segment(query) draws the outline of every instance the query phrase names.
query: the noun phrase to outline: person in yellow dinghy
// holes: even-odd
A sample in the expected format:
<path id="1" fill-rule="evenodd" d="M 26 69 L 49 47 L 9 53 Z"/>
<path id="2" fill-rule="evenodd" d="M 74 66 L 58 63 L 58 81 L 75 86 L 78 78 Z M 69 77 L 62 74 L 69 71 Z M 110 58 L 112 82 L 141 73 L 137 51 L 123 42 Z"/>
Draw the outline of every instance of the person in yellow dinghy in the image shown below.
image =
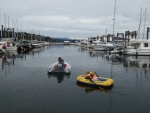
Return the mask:
<path id="1" fill-rule="evenodd" d="M 84 75 L 85 79 L 90 79 L 94 81 L 97 81 L 98 79 L 97 75 L 92 72 L 88 71 L 87 70 L 85 77 Z"/>

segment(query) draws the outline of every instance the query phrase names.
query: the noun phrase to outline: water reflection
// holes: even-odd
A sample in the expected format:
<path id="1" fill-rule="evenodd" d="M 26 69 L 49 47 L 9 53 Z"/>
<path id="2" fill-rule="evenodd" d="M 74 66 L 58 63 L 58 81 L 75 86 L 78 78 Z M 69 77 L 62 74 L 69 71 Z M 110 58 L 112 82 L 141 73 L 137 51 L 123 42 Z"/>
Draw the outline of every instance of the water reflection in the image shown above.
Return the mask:
<path id="1" fill-rule="evenodd" d="M 3 55 L 0 56 L 0 64 L 1 64 L 0 68 L 1 74 L 1 78 L 4 74 L 5 78 L 7 75 L 10 75 L 12 69 L 12 65 L 14 67 L 18 67 L 15 69 L 18 69 L 19 65 L 18 63 L 21 62 L 22 64 L 22 61 L 26 61 L 27 56 L 31 56 L 30 55 L 34 58 L 35 53 L 39 53 L 44 50 L 44 48 L 40 48 L 38 49 L 34 49 L 31 51 L 27 53 L 23 52 L 20 52 L 20 53 L 16 51 L 9 51 L 7 54 Z"/>
<path id="2" fill-rule="evenodd" d="M 88 48 L 78 47 L 78 51 L 81 52 L 86 52 Z"/>
<path id="3" fill-rule="evenodd" d="M 69 79 L 70 78 L 70 74 L 66 74 L 62 72 L 54 72 L 52 73 L 47 73 L 48 77 L 49 78 L 53 77 L 57 79 L 58 80 L 58 84 L 59 83 L 63 82 L 65 76 L 66 77 Z"/>
<path id="4" fill-rule="evenodd" d="M 7 55 L 2 55 L 1 57 L 2 67 L 2 71 L 4 69 L 4 65 L 14 65 L 15 60 L 16 58 L 16 54 L 12 54 L 8 53 Z"/>
<path id="5" fill-rule="evenodd" d="M 106 52 L 102 51 L 98 51 L 88 50 L 90 56 L 93 57 L 102 57 L 102 59 L 106 59 L 107 61 L 111 61 L 112 63 L 112 65 L 123 65 L 125 67 L 135 67 L 142 68 L 146 70 L 150 70 L 150 56 L 128 56 L 116 54 L 109 54 Z"/>
<path id="6" fill-rule="evenodd" d="M 41 52 L 45 50 L 45 48 L 34 48 L 31 52 L 33 53 L 37 53 Z"/>
<path id="7" fill-rule="evenodd" d="M 0 60 L 1 66 L 0 71 L 1 69 L 1 78 L 4 71 L 5 78 L 7 74 L 10 74 L 10 69 L 11 71 L 10 66 L 13 65 L 14 67 L 15 63 L 16 55 L 15 53 L 8 53 L 8 54 L 0 56 Z"/>
<path id="8" fill-rule="evenodd" d="M 102 92 L 105 91 L 99 88 L 94 88 L 81 85 L 77 83 L 78 87 L 85 90 L 86 93 L 90 93 L 96 91 Z"/>
<path id="9" fill-rule="evenodd" d="M 76 83 L 79 88 L 84 89 L 86 93 L 90 93 L 95 91 L 102 92 L 108 92 L 112 90 L 110 89 L 106 89 L 96 88 L 90 87 Z"/>
<path id="10" fill-rule="evenodd" d="M 95 113 L 100 111 L 107 113 L 114 113 L 122 111 L 124 113 L 130 112 L 134 113 L 134 111 L 144 112 L 148 113 L 149 105 L 149 96 L 150 92 L 148 89 L 150 85 L 150 76 L 149 57 L 139 57 L 118 55 L 108 54 L 104 52 L 96 52 L 89 49 L 85 50 L 79 48 L 79 52 L 77 47 L 73 48 L 72 46 L 65 46 L 65 49 L 61 47 L 56 46 L 52 46 L 49 48 L 45 48 L 45 51 L 39 50 L 31 51 L 25 54 L 24 53 L 18 54 L 11 54 L 7 56 L 1 56 L 0 59 L 0 73 L 2 76 L 0 76 L 0 96 L 3 97 L 0 102 L 2 110 L 0 111 L 7 112 L 13 112 L 21 110 L 22 112 L 29 107 L 28 104 L 30 104 L 30 109 L 26 111 L 28 112 L 32 111 L 36 113 L 35 106 L 41 106 L 41 111 L 59 113 L 63 112 L 64 113 L 72 110 L 73 113 L 80 112 L 93 112 Z M 97 73 L 106 77 L 110 77 L 110 72 L 112 71 L 113 78 L 115 82 L 113 89 L 104 91 L 100 89 L 90 88 L 92 87 L 81 86 L 76 84 L 76 76 L 82 73 L 87 69 L 92 70 Z M 50 63 L 56 60 L 56 56 L 61 56 L 72 64 L 73 68 L 71 76 L 57 73 L 53 75 L 47 75 L 47 69 Z M 2 77 L 7 74 L 7 79 L 3 79 Z M 8 111 L 7 107 L 12 105 L 16 105 L 11 107 Z M 99 108 L 101 105 L 101 109 L 90 109 L 93 108 Z M 65 55 L 66 51 L 70 54 Z M 85 104 L 89 102 L 93 104 Z M 29 103 L 25 104 L 21 105 L 21 103 Z M 67 105 L 68 109 L 64 109 Z M 3 64 L 3 70 L 1 69 Z M 142 106 L 143 110 L 142 108 L 138 106 Z M 66 47 L 70 47 L 69 49 Z M 10 72 L 10 76 L 8 76 Z M 36 101 L 38 98 L 38 102 Z M 20 91 L 20 93 L 17 92 Z M 76 107 L 73 106 L 76 105 Z"/>
<path id="11" fill-rule="evenodd" d="M 124 61 L 124 57 L 121 55 L 117 54 L 114 54 L 110 55 L 110 58 L 112 62 L 112 65 L 123 65 Z"/>
<path id="12" fill-rule="evenodd" d="M 148 70 L 150 69 L 150 56 L 124 56 L 125 61 L 124 64 L 125 67 L 137 67 L 142 68 Z"/>
<path id="13" fill-rule="evenodd" d="M 109 55 L 104 51 L 94 51 L 93 49 L 89 49 L 88 51 L 90 56 L 93 57 L 105 57 L 103 56 Z"/>
<path id="14" fill-rule="evenodd" d="M 117 65 L 115 64 L 120 65 L 124 65 L 122 66 L 127 68 L 128 67 L 132 68 L 141 69 L 146 71 L 150 71 L 150 56 L 131 56 L 117 55 L 111 55 L 112 66 L 113 65 Z"/>

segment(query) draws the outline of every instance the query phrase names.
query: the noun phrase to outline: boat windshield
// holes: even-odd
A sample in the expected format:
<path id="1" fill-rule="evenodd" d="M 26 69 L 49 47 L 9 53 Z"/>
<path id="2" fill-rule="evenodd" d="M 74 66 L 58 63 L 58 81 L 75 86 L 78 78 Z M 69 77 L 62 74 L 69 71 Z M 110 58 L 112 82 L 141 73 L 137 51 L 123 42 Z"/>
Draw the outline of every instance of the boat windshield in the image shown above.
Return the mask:
<path id="1" fill-rule="evenodd" d="M 132 43 L 131 46 L 133 46 L 135 49 L 140 47 L 140 43 Z"/>

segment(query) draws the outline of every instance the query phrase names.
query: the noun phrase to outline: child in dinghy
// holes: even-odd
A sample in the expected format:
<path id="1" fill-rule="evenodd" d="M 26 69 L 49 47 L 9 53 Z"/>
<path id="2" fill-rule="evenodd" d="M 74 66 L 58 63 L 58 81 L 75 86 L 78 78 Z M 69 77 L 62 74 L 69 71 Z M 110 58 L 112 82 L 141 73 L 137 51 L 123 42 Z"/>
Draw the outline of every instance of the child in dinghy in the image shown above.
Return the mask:
<path id="1" fill-rule="evenodd" d="M 94 81 L 97 81 L 98 80 L 97 75 L 92 72 L 88 71 L 87 70 L 85 77 L 84 75 L 85 79 L 90 79 Z"/>

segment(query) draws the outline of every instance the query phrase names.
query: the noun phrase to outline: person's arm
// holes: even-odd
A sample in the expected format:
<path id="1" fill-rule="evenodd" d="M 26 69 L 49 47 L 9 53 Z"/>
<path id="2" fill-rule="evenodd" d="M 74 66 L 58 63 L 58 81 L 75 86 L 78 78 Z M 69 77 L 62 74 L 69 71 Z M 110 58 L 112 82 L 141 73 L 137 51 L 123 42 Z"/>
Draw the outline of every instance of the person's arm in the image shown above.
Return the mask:
<path id="1" fill-rule="evenodd" d="M 64 60 L 60 61 L 62 62 L 62 65 L 64 65 Z"/>

